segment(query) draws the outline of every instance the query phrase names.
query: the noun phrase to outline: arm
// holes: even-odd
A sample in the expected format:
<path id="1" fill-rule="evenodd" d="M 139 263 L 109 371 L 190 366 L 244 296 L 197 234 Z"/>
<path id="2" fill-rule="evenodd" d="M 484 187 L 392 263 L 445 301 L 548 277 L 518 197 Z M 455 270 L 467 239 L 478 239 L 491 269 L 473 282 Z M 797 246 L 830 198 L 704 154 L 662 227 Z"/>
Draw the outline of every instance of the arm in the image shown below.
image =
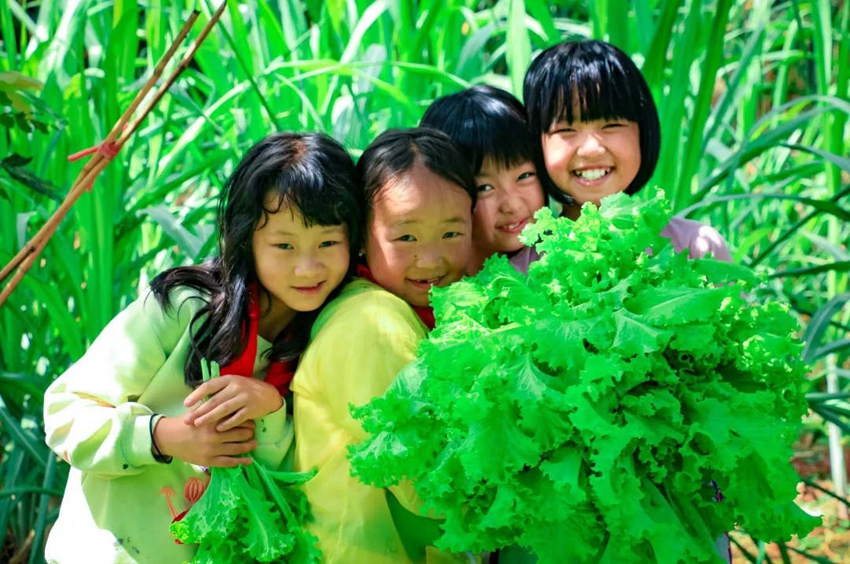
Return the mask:
<path id="1" fill-rule="evenodd" d="M 677 253 L 687 249 L 691 259 L 703 258 L 706 254 L 711 253 L 714 259 L 727 262 L 732 261 L 726 242 L 716 229 L 696 221 L 679 217 L 673 217 L 660 235 L 669 238 Z"/>
<path id="2" fill-rule="evenodd" d="M 114 318 L 93 343 L 84 356 L 54 382 L 45 393 L 44 410 L 46 439 L 49 446 L 76 468 L 106 477 L 114 477 L 139 473 L 147 466 L 158 463 L 153 458 L 150 425 L 154 409 L 139 400 L 155 381 L 159 395 L 182 397 L 189 391 L 183 382 L 182 360 L 175 358 L 175 350 L 186 337 L 189 322 L 201 303 L 191 299 L 184 303 L 183 299 L 196 294 L 175 289 L 172 293 L 173 308 L 166 313 L 153 296 L 147 293 Z"/>
<path id="3" fill-rule="evenodd" d="M 698 230 L 695 236 L 689 244 L 689 258 L 701 258 L 710 253 L 714 259 L 726 262 L 733 262 L 725 240 L 715 228 L 703 224 Z"/>
<path id="4" fill-rule="evenodd" d="M 252 455 L 270 468 L 277 468 L 284 458 L 292 443 L 294 432 L 291 419 L 287 417 L 285 400 L 274 386 L 259 379 L 235 375 L 224 375 L 207 381 L 193 391 L 184 401 L 184 405 L 194 409 L 183 417 L 183 421 L 186 425 L 199 428 L 214 427 L 218 432 L 226 433 L 256 419 L 256 430 L 253 436 L 256 440 L 257 448 Z"/>
<path id="5" fill-rule="evenodd" d="M 349 299 L 322 328 L 308 349 L 316 379 L 326 396 L 329 414 L 335 424 L 350 436 L 350 444 L 366 438 L 360 423 L 351 416 L 350 406 L 360 406 L 384 394 L 400 370 L 414 359 L 418 344 L 426 334 L 425 328 L 407 304 L 387 292 L 372 292 Z"/>
<path id="6" fill-rule="evenodd" d="M 419 342 L 426 336 L 425 328 L 407 304 L 387 292 L 369 292 L 352 298 L 335 312 L 318 333 L 309 348 L 305 362 L 315 375 L 319 387 L 326 398 L 328 416 L 348 437 L 348 445 L 364 440 L 366 436 L 360 423 L 351 416 L 350 406 L 360 406 L 384 394 L 404 366 L 414 360 Z M 421 503 L 410 482 L 389 488 L 396 500 L 407 510 L 417 514 Z"/>

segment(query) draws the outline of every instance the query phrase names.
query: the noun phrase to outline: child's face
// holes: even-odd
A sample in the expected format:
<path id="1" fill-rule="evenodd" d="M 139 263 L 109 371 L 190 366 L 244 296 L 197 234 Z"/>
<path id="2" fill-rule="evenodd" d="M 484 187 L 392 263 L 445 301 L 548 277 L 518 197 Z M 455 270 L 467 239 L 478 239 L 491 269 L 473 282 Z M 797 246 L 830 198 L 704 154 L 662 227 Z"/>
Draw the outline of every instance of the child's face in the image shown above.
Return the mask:
<path id="1" fill-rule="evenodd" d="M 478 200 L 474 209 L 473 240 L 477 253 L 484 257 L 497 253 L 507 253 L 516 251 L 524 247 L 517 237 L 528 223 L 533 222 L 533 214 L 544 205 L 544 196 L 532 162 L 526 162 L 506 169 L 490 159 L 485 159 L 479 172 L 476 176 L 476 183 L 478 187 Z"/>
<path id="2" fill-rule="evenodd" d="M 376 197 L 367 226 L 365 249 L 366 262 L 375 280 L 384 288 L 414 306 L 425 306 L 429 304 L 428 294 L 431 286 L 444 286 L 461 279 L 471 258 L 471 241 L 472 217 L 470 197 L 462 188 L 444 179 L 422 166 L 417 165 L 393 184 L 383 189 Z"/>
<path id="3" fill-rule="evenodd" d="M 260 283 L 271 296 L 271 316 L 285 316 L 293 311 L 305 312 L 314 310 L 322 306 L 328 296 L 343 280 L 348 270 L 350 258 L 350 251 L 347 230 L 345 225 L 325 226 L 317 225 L 305 226 L 300 211 L 292 206 L 282 206 L 276 213 L 268 214 L 266 223 L 261 218 L 253 235 L 254 266 Z M 278 203 L 278 194 L 271 194 L 266 197 L 265 207 L 273 210 Z"/>
<path id="4" fill-rule="evenodd" d="M 636 122 L 618 119 L 571 122 L 557 122 L 542 137 L 542 147 L 547 172 L 554 183 L 561 191 L 575 199 L 579 205 L 589 202 L 597 204 L 604 197 L 624 191 L 637 175 L 641 162 L 639 127 Z"/>

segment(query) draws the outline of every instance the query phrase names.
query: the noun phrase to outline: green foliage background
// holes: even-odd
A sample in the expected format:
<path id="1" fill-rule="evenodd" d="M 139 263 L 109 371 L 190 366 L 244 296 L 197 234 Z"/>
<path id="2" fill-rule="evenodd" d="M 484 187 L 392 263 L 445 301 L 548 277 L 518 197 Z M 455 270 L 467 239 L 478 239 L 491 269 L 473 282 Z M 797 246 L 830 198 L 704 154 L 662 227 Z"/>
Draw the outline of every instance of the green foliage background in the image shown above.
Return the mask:
<path id="1" fill-rule="evenodd" d="M 788 301 L 805 324 L 806 358 L 812 365 L 812 393 L 822 392 L 827 375 L 845 385 L 850 313 L 847 303 L 850 167 L 848 130 L 850 63 L 850 3 L 840 1 L 604 0 L 588 3 L 571 0 L 288 0 L 231 2 L 224 16 L 187 70 L 88 194 L 77 203 L 33 269 L 0 312 L 0 531 L 8 532 L 2 559 L 41 562 L 45 528 L 54 520 L 67 469 L 44 447 L 40 397 L 47 384 L 80 355 L 103 327 L 161 269 L 206 258 L 214 250 L 213 211 L 218 190 L 247 146 L 273 130 L 320 130 L 333 134 L 357 155 L 385 127 L 415 125 L 432 98 L 478 83 L 491 83 L 519 93 L 524 70 L 537 51 L 566 38 L 605 38 L 635 56 L 652 87 L 661 112 L 663 151 L 654 182 L 664 187 L 679 212 L 711 223 L 728 238 L 735 260 L 774 271 L 762 298 Z M 67 155 L 102 141 L 143 83 L 193 8 L 202 13 L 190 37 L 195 37 L 218 3 L 173 1 L 11 0 L 0 5 L 0 264 L 5 264 L 56 208 L 84 164 L 66 162 Z M 845 395 L 811 395 L 811 403 L 822 418 L 847 428 Z"/>

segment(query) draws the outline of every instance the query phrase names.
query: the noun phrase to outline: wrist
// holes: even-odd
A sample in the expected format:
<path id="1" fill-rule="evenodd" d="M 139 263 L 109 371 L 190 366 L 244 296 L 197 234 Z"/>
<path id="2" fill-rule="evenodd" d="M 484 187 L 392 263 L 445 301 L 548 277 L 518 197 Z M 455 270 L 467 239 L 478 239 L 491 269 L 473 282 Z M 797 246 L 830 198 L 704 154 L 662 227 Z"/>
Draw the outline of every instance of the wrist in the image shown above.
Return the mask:
<path id="1" fill-rule="evenodd" d="M 155 460 L 160 463 L 170 463 L 173 457 L 170 438 L 171 434 L 169 431 L 173 419 L 157 414 L 153 414 L 150 419 L 151 451 Z"/>
<path id="2" fill-rule="evenodd" d="M 283 396 L 275 389 L 275 403 L 273 408 L 271 412 L 277 411 L 284 407 L 285 403 Z"/>

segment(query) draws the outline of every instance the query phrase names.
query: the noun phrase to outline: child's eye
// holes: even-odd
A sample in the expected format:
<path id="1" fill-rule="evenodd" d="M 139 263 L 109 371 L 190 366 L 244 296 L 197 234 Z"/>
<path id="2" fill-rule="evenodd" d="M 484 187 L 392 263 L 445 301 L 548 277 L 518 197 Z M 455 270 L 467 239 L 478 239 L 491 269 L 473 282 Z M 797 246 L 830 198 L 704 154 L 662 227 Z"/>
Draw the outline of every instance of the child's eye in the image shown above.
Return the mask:
<path id="1" fill-rule="evenodd" d="M 622 127 L 626 125 L 621 122 L 608 122 L 603 125 L 602 129 L 609 129 Z"/>
<path id="2" fill-rule="evenodd" d="M 447 232 L 443 235 L 443 239 L 451 239 L 459 237 L 462 235 L 460 232 L 456 232 L 452 231 L 453 232 Z"/>
<path id="3" fill-rule="evenodd" d="M 485 193 L 490 192 L 494 190 L 493 186 L 489 184 L 485 184 L 477 186 L 477 191 L 480 193 Z"/>
<path id="4" fill-rule="evenodd" d="M 335 246 L 341 244 L 341 241 L 331 240 L 327 240 L 329 241 L 324 241 L 320 243 L 319 248 L 326 248 Z"/>
<path id="5" fill-rule="evenodd" d="M 291 244 L 287 243 L 280 243 L 275 245 L 278 248 L 284 250 L 291 250 L 294 248 Z"/>
<path id="6" fill-rule="evenodd" d="M 407 234 L 400 236 L 396 238 L 396 241 L 408 242 L 412 242 L 417 240 L 414 236 Z"/>
<path id="7" fill-rule="evenodd" d="M 517 179 L 518 181 L 522 181 L 536 176 L 535 172 L 528 171 L 520 174 Z"/>

